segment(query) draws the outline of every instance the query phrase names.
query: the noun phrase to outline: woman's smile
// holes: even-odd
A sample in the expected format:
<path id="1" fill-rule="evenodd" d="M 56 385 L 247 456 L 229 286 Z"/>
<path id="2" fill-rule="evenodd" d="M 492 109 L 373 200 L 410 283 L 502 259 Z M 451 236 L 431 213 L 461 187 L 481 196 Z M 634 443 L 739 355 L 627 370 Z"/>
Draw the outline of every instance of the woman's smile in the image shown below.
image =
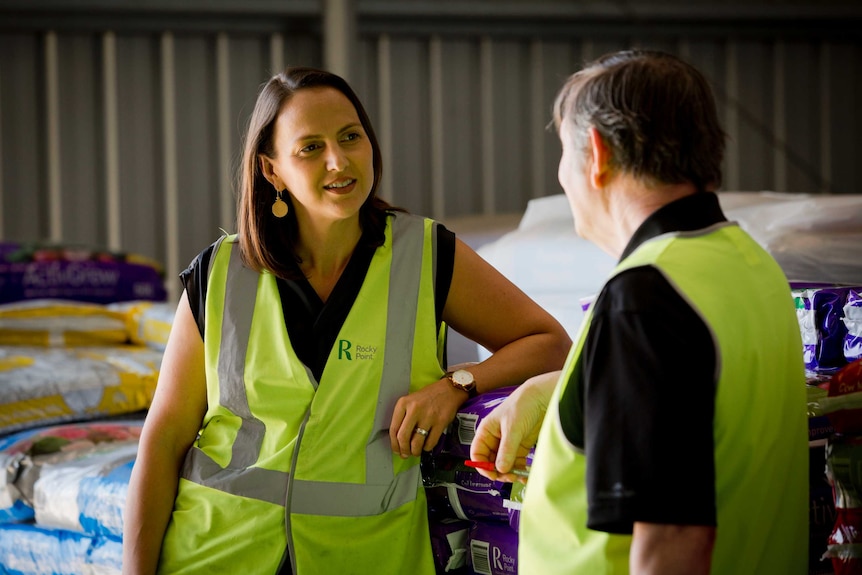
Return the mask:
<path id="1" fill-rule="evenodd" d="M 353 178 L 342 178 L 330 184 L 325 185 L 324 189 L 337 194 L 346 194 L 353 191 L 357 180 Z"/>

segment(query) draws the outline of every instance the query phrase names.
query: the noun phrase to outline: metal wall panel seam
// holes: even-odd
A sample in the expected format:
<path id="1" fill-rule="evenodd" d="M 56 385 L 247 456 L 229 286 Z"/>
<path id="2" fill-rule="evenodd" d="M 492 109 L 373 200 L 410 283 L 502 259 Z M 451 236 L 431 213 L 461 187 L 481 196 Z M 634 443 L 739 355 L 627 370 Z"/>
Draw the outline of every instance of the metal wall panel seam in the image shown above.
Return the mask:
<path id="1" fill-rule="evenodd" d="M 677 43 L 677 50 L 678 56 L 687 62 L 692 63 L 691 52 L 691 45 L 687 40 L 683 39 L 679 39 Z"/>
<path id="2" fill-rule="evenodd" d="M 436 35 L 430 38 L 429 45 L 429 85 L 431 148 L 431 169 L 432 217 L 436 219 L 443 219 L 446 215 L 444 177 L 444 132 L 445 122 L 444 113 L 442 40 Z"/>
<path id="3" fill-rule="evenodd" d="M 119 139 L 116 37 L 113 31 L 106 31 L 102 37 L 102 61 L 104 112 L 104 139 L 106 211 L 108 238 L 108 248 L 115 251 L 122 249 L 121 226 L 121 207 L 119 176 Z"/>
<path id="4" fill-rule="evenodd" d="M 581 48 L 582 58 L 584 62 L 590 62 L 597 57 L 595 44 L 592 40 L 584 38 L 581 43 Z M 574 73 L 576 70 L 571 71 Z"/>
<path id="5" fill-rule="evenodd" d="M 161 36 L 160 48 L 161 54 L 162 102 L 163 110 L 163 145 L 165 209 L 166 269 L 170 277 L 179 272 L 178 185 L 178 174 L 176 124 L 176 101 L 174 40 L 172 32 L 164 32 Z M 172 281 L 166 283 L 170 300 L 175 301 L 179 298 L 178 286 L 180 282 Z"/>
<path id="6" fill-rule="evenodd" d="M 481 116 L 480 120 L 482 160 L 482 214 L 491 215 L 495 214 L 495 135 L 493 114 L 494 110 L 493 46 L 490 36 L 483 36 L 480 41 L 480 98 Z"/>
<path id="7" fill-rule="evenodd" d="M 284 39 L 282 34 L 278 33 L 270 35 L 269 48 L 269 53 L 271 70 L 270 73 L 273 76 L 283 71 L 285 66 L 284 61 Z"/>
<path id="8" fill-rule="evenodd" d="M 725 130 L 727 134 L 728 144 L 726 148 L 726 164 L 723 188 L 727 190 L 738 190 L 740 185 L 739 144 L 739 117 L 737 107 L 739 87 L 739 82 L 737 46 L 735 42 L 729 41 L 726 48 L 725 107 Z"/>
<path id="9" fill-rule="evenodd" d="M 324 65 L 326 69 L 342 77 L 352 83 L 353 67 L 352 55 L 356 52 L 355 32 L 357 28 L 357 16 L 353 6 L 353 0 L 323 0 L 323 32 Z"/>
<path id="10" fill-rule="evenodd" d="M 832 178 L 832 163 L 831 156 L 832 152 L 831 127 L 831 53 L 830 44 L 821 41 L 819 49 L 820 80 L 818 84 L 820 100 L 819 105 L 820 114 L 819 118 L 820 128 L 820 169 L 821 177 L 818 183 L 818 191 L 822 193 L 833 193 Z"/>
<path id="11" fill-rule="evenodd" d="M 396 201 L 391 176 L 392 172 L 391 168 L 387 170 L 387 163 L 392 162 L 393 141 L 392 124 L 392 93 L 391 41 L 388 34 L 382 34 L 378 39 L 378 91 L 379 97 L 378 106 L 380 118 L 379 124 L 375 129 L 377 134 L 384 167 L 384 174 L 378 193 L 380 197 L 394 204 Z"/>
<path id="12" fill-rule="evenodd" d="M 544 69 L 543 46 L 541 39 L 535 37 L 530 43 L 530 66 L 531 82 L 530 99 L 531 123 L 530 130 L 534 136 L 531 145 L 531 172 L 532 189 L 529 197 L 536 198 L 546 196 L 545 157 L 545 127 L 546 121 L 545 110 L 550 108 L 550 103 L 545 101 L 546 97 L 544 91 Z"/>
<path id="13" fill-rule="evenodd" d="M 219 188 L 220 227 L 226 231 L 233 231 L 236 211 L 232 193 L 231 162 L 231 133 L 230 110 L 230 73 L 229 40 L 227 33 L 221 31 L 216 38 L 216 57 L 217 109 L 218 118 L 217 127 L 218 135 L 219 175 L 218 190 Z"/>
<path id="14" fill-rule="evenodd" d="M 49 231 L 51 242 L 61 242 L 63 238 L 62 211 L 63 202 L 62 198 L 60 144 L 58 44 L 57 34 L 53 31 L 47 31 L 44 37 L 44 54 L 46 97 L 46 112 L 48 171 L 48 203 Z"/>
<path id="15" fill-rule="evenodd" d="M 787 150 L 788 152 L 786 117 L 786 106 L 785 93 L 787 88 L 786 81 L 786 52 L 784 42 L 776 41 L 773 46 L 773 71 L 774 75 L 773 94 L 773 111 L 774 139 L 783 145 L 773 145 L 773 162 L 774 176 L 773 186 L 775 191 L 782 192 L 788 191 L 787 180 Z"/>

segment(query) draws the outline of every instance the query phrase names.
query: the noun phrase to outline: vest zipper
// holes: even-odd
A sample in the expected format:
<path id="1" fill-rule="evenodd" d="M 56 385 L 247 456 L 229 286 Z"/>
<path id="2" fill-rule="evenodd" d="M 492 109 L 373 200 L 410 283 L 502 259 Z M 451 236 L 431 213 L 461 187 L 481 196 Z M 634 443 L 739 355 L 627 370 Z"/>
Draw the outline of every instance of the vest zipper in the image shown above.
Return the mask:
<path id="1" fill-rule="evenodd" d="M 293 488 L 295 470 L 305 428 L 310 415 L 311 407 L 309 404 L 299 429 L 292 457 L 290 471 L 288 475 L 288 484 L 285 493 L 284 509 L 285 511 L 285 526 L 286 548 L 276 573 L 280 573 L 285 560 L 290 561 L 292 575 L 297 575 L 295 554 L 292 537 L 291 520 L 290 522 L 292 492 Z"/>

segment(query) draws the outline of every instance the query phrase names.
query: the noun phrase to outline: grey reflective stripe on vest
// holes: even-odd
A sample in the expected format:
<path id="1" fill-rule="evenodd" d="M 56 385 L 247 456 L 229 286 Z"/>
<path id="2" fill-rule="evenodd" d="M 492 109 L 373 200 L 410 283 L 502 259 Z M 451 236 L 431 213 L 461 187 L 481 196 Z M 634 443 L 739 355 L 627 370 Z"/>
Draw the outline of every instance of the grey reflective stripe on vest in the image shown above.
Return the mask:
<path id="1" fill-rule="evenodd" d="M 248 403 L 244 378 L 245 363 L 250 335 L 256 293 L 260 275 L 249 270 L 243 266 L 239 249 L 231 249 L 228 270 L 228 279 L 225 289 L 225 309 L 222 326 L 218 364 L 220 404 L 242 419 L 242 424 L 237 433 L 232 449 L 230 468 L 246 468 L 256 463 L 259 457 L 265 429 L 263 423 L 252 415 Z"/>
<path id="2" fill-rule="evenodd" d="M 396 216 L 392 221 L 392 239 L 393 247 L 388 304 L 386 341 L 384 351 L 384 364 L 374 423 L 366 448 L 366 482 L 372 484 L 387 485 L 393 476 L 391 444 L 389 434 L 389 427 L 397 398 L 408 394 L 411 378 L 413 344 L 417 310 L 417 305 L 404 305 L 402 298 L 418 298 L 421 273 L 422 258 L 415 255 L 422 253 L 424 236 L 422 221 Z"/>
<path id="3" fill-rule="evenodd" d="M 686 231 L 679 231 L 667 232 L 649 239 L 646 243 L 661 241 L 669 237 L 692 238 L 708 235 L 722 228 L 729 227 L 739 227 L 736 221 L 722 221 L 701 229 Z"/>
<path id="4" fill-rule="evenodd" d="M 295 513 L 325 516 L 354 517 L 378 515 L 415 500 L 420 480 L 418 465 L 396 477 L 387 485 L 376 485 L 309 481 L 295 480 L 292 485 L 291 512 Z"/>
<path id="5" fill-rule="evenodd" d="M 210 488 L 245 497 L 264 501 L 283 506 L 286 492 L 287 473 L 260 468 L 232 469 L 224 469 L 198 448 L 194 447 L 188 451 L 184 464 L 182 477 L 190 481 Z"/>
<path id="6" fill-rule="evenodd" d="M 409 392 L 417 305 L 404 306 L 399 294 L 418 294 L 421 279 L 424 224 L 422 219 L 404 216 L 391 218 L 393 249 L 388 307 L 385 358 L 373 430 L 366 447 L 366 484 L 293 480 L 289 496 L 291 512 L 335 516 L 361 516 L 376 515 L 414 500 L 420 481 L 418 465 L 394 477 L 388 428 L 396 400 Z M 243 422 L 234 443 L 230 468 L 224 469 L 196 447 L 189 450 L 182 476 L 196 483 L 237 495 L 284 505 L 289 473 L 250 467 L 257 461 L 265 430 L 263 424 L 250 414 L 243 375 L 259 274 L 242 267 L 238 249 L 233 249 L 230 256 L 218 370 L 220 382 L 220 404 L 242 418 Z M 309 378 L 313 384 L 317 383 L 309 372 Z M 295 448 L 300 449 L 299 439 Z"/>
<path id="7" fill-rule="evenodd" d="M 241 418 L 242 422 L 234 442 L 229 467 L 225 469 L 196 447 L 190 449 L 185 459 L 182 474 L 185 479 L 212 488 L 281 505 L 286 491 L 284 472 L 249 467 L 258 460 L 265 431 L 265 425 L 251 414 L 245 390 L 244 369 L 259 275 L 243 267 L 239 250 L 236 246 L 230 253 L 228 268 L 228 279 L 225 289 L 225 310 L 221 331 L 221 346 L 218 363 L 220 404 Z M 210 261 L 210 271 L 223 241 L 222 236 L 213 251 Z"/>
<path id="8" fill-rule="evenodd" d="M 227 237 L 223 235 L 216 240 L 214 247 L 210 255 L 207 272 L 207 279 L 209 279 L 213 266 L 216 254 L 217 254 L 222 244 Z"/>

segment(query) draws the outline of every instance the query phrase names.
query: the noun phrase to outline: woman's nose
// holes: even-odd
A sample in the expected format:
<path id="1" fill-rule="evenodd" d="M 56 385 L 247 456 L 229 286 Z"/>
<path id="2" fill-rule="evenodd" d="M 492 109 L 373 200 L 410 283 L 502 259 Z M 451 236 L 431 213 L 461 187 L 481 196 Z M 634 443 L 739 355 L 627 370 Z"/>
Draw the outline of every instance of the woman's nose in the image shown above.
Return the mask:
<path id="1" fill-rule="evenodd" d="M 337 172 L 343 171 L 346 167 L 348 162 L 343 150 L 338 145 L 328 147 L 327 151 L 326 164 L 327 170 Z"/>

